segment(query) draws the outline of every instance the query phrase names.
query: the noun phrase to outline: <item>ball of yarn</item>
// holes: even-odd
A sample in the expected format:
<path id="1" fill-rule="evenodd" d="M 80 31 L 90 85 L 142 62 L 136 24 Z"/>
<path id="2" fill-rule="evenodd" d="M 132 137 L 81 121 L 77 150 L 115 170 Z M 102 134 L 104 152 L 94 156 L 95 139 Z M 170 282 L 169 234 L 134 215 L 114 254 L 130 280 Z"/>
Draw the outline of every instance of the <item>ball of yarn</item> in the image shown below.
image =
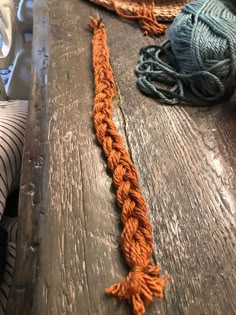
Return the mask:
<path id="1" fill-rule="evenodd" d="M 136 72 L 139 77 L 137 83 L 139 88 L 145 93 L 155 97 L 167 104 L 175 104 L 181 101 L 190 101 L 185 91 L 189 91 L 201 100 L 209 102 L 217 102 L 231 94 L 235 86 L 236 74 L 236 16 L 235 14 L 236 4 L 229 0 L 196 0 L 184 7 L 182 11 L 176 18 L 170 28 L 169 35 L 169 40 L 164 42 L 161 46 L 149 46 L 141 49 L 139 61 Z M 161 57 L 164 56 L 166 60 Z"/>

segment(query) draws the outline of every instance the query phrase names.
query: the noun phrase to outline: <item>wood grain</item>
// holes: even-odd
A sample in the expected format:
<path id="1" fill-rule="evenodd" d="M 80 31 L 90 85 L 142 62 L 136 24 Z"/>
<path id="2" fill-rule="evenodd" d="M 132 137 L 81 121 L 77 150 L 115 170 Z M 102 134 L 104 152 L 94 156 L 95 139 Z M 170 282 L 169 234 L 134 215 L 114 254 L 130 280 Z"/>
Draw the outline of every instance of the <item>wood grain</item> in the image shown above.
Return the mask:
<path id="1" fill-rule="evenodd" d="M 47 197 L 48 167 L 49 157 L 47 135 L 48 125 L 47 116 L 48 110 L 47 87 L 48 43 L 48 27 L 47 12 L 45 4 L 39 1 L 35 1 L 34 6 L 34 35 L 32 65 L 32 76 L 31 93 L 29 103 L 29 108 L 27 125 L 25 137 L 25 145 L 23 155 L 23 160 L 19 200 L 19 209 L 18 211 L 19 219 L 17 243 L 17 255 L 15 273 L 13 283 L 8 301 L 6 314 L 13 314 L 18 315 L 25 314 L 30 315 L 32 311 L 32 305 L 35 297 L 34 292 L 35 284 L 38 278 L 40 240 L 41 242 L 40 230 L 43 226 L 45 219 L 45 201 Z"/>
<path id="2" fill-rule="evenodd" d="M 140 176 L 140 185 L 149 206 L 149 214 L 153 224 L 155 245 L 153 258 L 162 268 L 163 272 L 171 274 L 171 279 L 165 291 L 165 299 L 154 303 L 148 309 L 147 314 L 174 315 L 236 315 L 236 221 L 236 183 L 235 179 L 236 155 L 235 139 L 236 135 L 236 111 L 233 102 L 212 108 L 166 107 L 140 94 L 136 88 L 134 71 L 140 47 L 159 41 L 144 37 L 134 22 L 130 23 L 85 1 L 71 0 L 60 4 L 55 0 L 39 0 L 35 8 L 35 31 L 44 30 L 44 39 L 34 38 L 37 59 L 34 69 L 31 109 L 26 144 L 20 202 L 22 221 L 18 248 L 17 271 L 8 314 L 41 315 L 57 314 L 120 315 L 132 314 L 126 304 L 104 295 L 104 288 L 126 276 L 127 270 L 120 249 L 119 240 L 121 227 L 110 176 L 106 173 L 106 162 L 96 141 L 92 123 L 93 91 L 93 78 L 91 58 L 91 41 L 92 35 L 86 26 L 89 16 L 103 17 L 107 29 L 111 58 L 118 89 L 118 94 L 114 102 L 115 121 L 129 149 Z M 47 46 L 49 57 L 49 66 L 47 67 Z"/>

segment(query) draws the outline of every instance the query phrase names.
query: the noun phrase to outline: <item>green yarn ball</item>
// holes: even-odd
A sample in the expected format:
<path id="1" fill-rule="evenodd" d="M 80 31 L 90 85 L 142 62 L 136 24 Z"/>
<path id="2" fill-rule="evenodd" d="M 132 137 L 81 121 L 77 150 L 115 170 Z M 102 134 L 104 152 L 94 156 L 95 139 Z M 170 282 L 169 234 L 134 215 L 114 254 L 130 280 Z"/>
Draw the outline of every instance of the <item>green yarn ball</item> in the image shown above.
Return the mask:
<path id="1" fill-rule="evenodd" d="M 170 39 L 159 46 L 149 46 L 141 50 L 140 57 L 136 72 L 139 77 L 137 82 L 138 86 L 144 93 L 152 96 L 168 104 L 175 104 L 181 101 L 191 101 L 186 95 L 186 90 L 190 91 L 196 98 L 208 103 L 217 102 L 231 95 L 235 87 L 236 73 L 236 4 L 234 5 L 232 1 L 214 0 L 196 0 L 184 7 L 182 11 L 176 18 L 170 28 L 169 35 Z M 166 56 L 167 63 L 163 61 L 162 55 Z M 162 86 L 167 84 L 167 88 Z"/>

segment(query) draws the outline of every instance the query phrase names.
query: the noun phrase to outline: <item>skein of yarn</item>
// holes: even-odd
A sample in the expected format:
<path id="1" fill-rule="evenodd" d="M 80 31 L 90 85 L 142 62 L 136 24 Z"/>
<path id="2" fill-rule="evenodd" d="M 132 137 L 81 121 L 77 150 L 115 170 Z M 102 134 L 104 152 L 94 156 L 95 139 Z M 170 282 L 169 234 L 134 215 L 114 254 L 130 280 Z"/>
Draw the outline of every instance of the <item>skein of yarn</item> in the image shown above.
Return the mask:
<path id="1" fill-rule="evenodd" d="M 236 78 L 236 4 L 229 0 L 196 0 L 184 7 L 182 11 L 176 18 L 170 28 L 169 35 L 170 39 L 166 41 L 160 46 L 148 46 L 141 49 L 138 64 L 136 68 L 136 73 L 138 77 L 137 84 L 139 88 L 142 92 L 155 98 L 164 103 L 172 105 L 182 102 L 188 102 L 199 105 L 199 100 L 204 101 L 206 105 L 213 104 L 220 101 L 224 98 L 231 96 L 235 86 Z M 186 95 L 186 92 L 191 92 L 195 98 Z"/>

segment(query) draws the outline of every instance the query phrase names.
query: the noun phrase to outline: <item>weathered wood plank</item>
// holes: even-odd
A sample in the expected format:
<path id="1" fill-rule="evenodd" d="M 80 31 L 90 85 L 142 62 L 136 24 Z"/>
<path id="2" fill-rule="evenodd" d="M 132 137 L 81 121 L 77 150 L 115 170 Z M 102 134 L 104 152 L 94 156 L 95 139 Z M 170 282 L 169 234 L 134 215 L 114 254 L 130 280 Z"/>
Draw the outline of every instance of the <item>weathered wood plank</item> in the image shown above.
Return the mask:
<path id="1" fill-rule="evenodd" d="M 32 63 L 32 79 L 31 94 L 29 102 L 29 109 L 26 133 L 25 136 L 25 146 L 23 154 L 23 160 L 18 212 L 19 220 L 17 246 L 17 254 L 15 275 L 8 302 L 6 314 L 25 315 L 30 315 L 32 310 L 32 305 L 34 298 L 34 293 L 35 283 L 38 277 L 40 237 L 40 227 L 42 227 L 45 220 L 45 201 L 47 197 L 48 165 L 49 160 L 47 134 L 48 125 L 47 116 L 48 109 L 47 92 L 47 75 L 48 53 L 48 32 L 47 7 L 40 1 L 35 1 L 34 16 L 34 37 Z"/>
<path id="2" fill-rule="evenodd" d="M 236 161 L 235 138 L 236 134 L 235 123 L 236 116 L 233 102 L 212 108 L 191 108 L 162 106 L 156 102 L 140 94 L 135 87 L 135 76 L 133 71 L 136 65 L 138 51 L 142 45 L 147 45 L 150 40 L 144 39 L 124 23 L 110 15 L 106 15 L 105 22 L 107 26 L 110 45 L 111 60 L 120 94 L 120 101 L 119 110 L 122 110 L 128 143 L 134 161 L 139 171 L 142 190 L 149 205 L 150 215 L 154 228 L 155 250 L 154 259 L 159 262 L 163 269 L 171 275 L 172 279 L 166 290 L 165 300 L 157 309 L 154 305 L 150 314 L 162 313 L 167 314 L 236 314 L 236 211 L 236 182 L 235 177 Z"/>
<path id="3" fill-rule="evenodd" d="M 121 277 L 121 273 L 125 272 L 118 248 L 119 231 L 117 227 L 119 223 L 119 215 L 112 210 L 116 207 L 113 195 L 109 193 L 111 185 L 111 180 L 105 172 L 104 162 L 100 149 L 96 144 L 92 125 L 91 112 L 93 104 L 93 76 L 91 70 L 91 34 L 86 25 L 90 14 L 96 14 L 95 10 L 89 6 L 85 8 L 83 2 L 71 1 L 58 7 L 56 1 L 48 1 L 50 26 L 49 45 L 50 62 L 48 75 L 49 125 L 48 139 L 50 156 L 49 169 L 47 212 L 47 219 L 44 224 L 40 248 L 39 278 L 36 284 L 36 290 L 32 314 L 110 314 L 110 312 L 127 314 L 126 305 L 117 306 L 104 295 L 105 286 L 116 277 Z"/>
<path id="4" fill-rule="evenodd" d="M 36 26 L 44 30 L 45 35 L 35 46 L 37 61 L 34 68 L 33 87 L 21 191 L 20 213 L 23 218 L 18 246 L 21 256 L 17 258 L 17 271 L 8 314 L 40 315 L 49 314 L 129 315 L 131 311 L 126 305 L 104 295 L 104 288 L 125 276 L 127 270 L 120 251 L 119 240 L 121 228 L 110 178 L 106 172 L 106 162 L 96 142 L 92 122 L 93 92 L 93 79 L 91 57 L 91 33 L 86 27 L 89 15 L 102 16 L 106 25 L 112 64 L 119 92 L 115 102 L 115 120 L 129 148 L 140 175 L 140 185 L 148 203 L 154 230 L 155 245 L 154 258 L 172 278 L 165 291 L 165 299 L 154 303 L 148 310 L 148 314 L 173 315 L 236 315 L 236 252 L 235 217 L 236 195 L 235 174 L 236 160 L 235 135 L 235 110 L 231 104 L 210 109 L 174 107 L 165 107 L 139 93 L 135 86 L 135 76 L 133 71 L 137 61 L 138 51 L 142 46 L 156 42 L 143 36 L 138 27 L 84 1 L 72 0 L 59 4 L 54 0 L 36 1 Z M 49 51 L 49 67 L 45 69 L 47 46 Z"/>

